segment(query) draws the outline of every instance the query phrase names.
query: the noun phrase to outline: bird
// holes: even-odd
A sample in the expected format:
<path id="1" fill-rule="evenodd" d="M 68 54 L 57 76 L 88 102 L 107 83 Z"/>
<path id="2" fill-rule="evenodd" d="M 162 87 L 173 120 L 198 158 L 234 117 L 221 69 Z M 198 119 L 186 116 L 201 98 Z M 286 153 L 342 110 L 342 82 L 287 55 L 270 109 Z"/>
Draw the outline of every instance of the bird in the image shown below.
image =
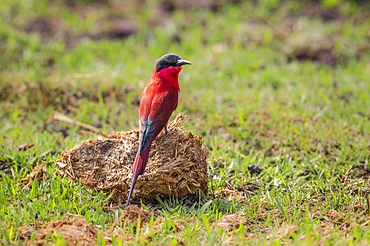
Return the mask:
<path id="1" fill-rule="evenodd" d="M 173 111 L 177 108 L 178 102 L 178 95 L 180 91 L 178 77 L 183 65 L 191 65 L 191 62 L 183 59 L 179 56 L 172 53 L 164 55 L 156 60 L 154 70 L 148 83 L 142 93 L 139 108 L 139 146 L 132 168 L 132 183 L 129 192 L 126 204 L 126 208 L 130 203 L 131 197 L 138 177 L 144 173 L 146 165 L 148 161 L 151 144 L 164 128 L 166 136 L 168 132 L 167 125 L 170 117 Z"/>

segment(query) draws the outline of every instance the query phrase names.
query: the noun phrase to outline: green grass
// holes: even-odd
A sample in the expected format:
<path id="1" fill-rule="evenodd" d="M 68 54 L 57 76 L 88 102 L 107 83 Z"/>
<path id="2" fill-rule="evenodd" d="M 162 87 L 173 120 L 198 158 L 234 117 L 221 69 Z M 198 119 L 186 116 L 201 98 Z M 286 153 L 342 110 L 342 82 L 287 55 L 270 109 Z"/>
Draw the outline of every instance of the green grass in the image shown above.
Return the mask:
<path id="1" fill-rule="evenodd" d="M 370 150 L 370 87 L 369 4 L 358 5 L 355 1 L 323 1 L 314 4 L 302 1 L 260 1 L 220 5 L 215 12 L 207 7 L 177 8 L 167 16 L 161 12 L 158 1 L 146 1 L 145 6 L 112 1 L 107 5 L 91 1 L 80 1 L 73 7 L 62 1 L 35 0 L 25 1 L 5 1 L 0 2 L 0 115 L 2 122 L 0 129 L 0 236 L 3 244 L 23 244 L 23 228 L 31 228 L 30 240 L 36 240 L 40 222 L 45 224 L 73 215 L 85 218 L 87 222 L 100 228 L 96 243 L 188 245 L 266 244 L 271 245 L 291 244 L 300 245 L 322 244 L 335 245 L 370 244 L 370 168 L 369 164 Z M 185 128 L 203 137 L 204 144 L 210 151 L 208 162 L 210 194 L 203 196 L 190 207 L 175 199 L 164 200 L 157 205 L 143 204 L 143 209 L 152 212 L 151 220 L 119 220 L 120 234 L 103 235 L 123 212 L 123 204 L 110 207 L 107 195 L 97 191 L 86 189 L 80 184 L 56 175 L 57 166 L 54 161 L 63 150 L 71 148 L 81 140 L 96 137 L 92 133 L 70 124 L 53 120 L 53 112 L 61 112 L 71 118 L 99 128 L 103 132 L 127 130 L 137 127 L 137 109 L 141 92 L 151 74 L 155 59 L 168 52 L 173 52 L 194 63 L 180 73 L 181 93 L 178 111 L 190 115 Z M 109 30 L 109 20 L 114 17 L 132 21 L 136 25 L 135 33 L 124 39 L 103 38 Z M 31 181 L 26 187 L 18 184 L 40 163 L 46 164 L 47 174 L 44 179 Z M 241 219 L 226 230 L 219 222 L 229 214 L 237 214 Z M 56 244 L 67 243 L 61 234 L 50 234 L 49 242 Z M 35 25 L 35 20 L 43 18 L 59 27 L 59 32 L 44 24 Z M 252 174 L 247 169 L 252 163 L 263 169 L 260 174 Z M 18 150 L 25 143 L 34 145 L 26 150 Z M 225 187 L 234 192 L 231 198 L 225 193 Z"/>

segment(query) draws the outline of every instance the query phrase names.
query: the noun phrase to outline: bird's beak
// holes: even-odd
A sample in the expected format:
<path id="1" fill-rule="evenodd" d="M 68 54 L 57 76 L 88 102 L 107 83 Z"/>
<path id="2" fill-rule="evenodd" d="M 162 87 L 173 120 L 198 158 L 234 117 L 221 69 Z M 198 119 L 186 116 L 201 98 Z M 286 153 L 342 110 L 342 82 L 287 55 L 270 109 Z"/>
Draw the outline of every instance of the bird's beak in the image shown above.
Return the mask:
<path id="1" fill-rule="evenodd" d="M 183 59 L 179 60 L 176 62 L 176 66 L 188 65 L 192 65 L 190 64 L 192 63 L 186 60 L 181 60 Z"/>

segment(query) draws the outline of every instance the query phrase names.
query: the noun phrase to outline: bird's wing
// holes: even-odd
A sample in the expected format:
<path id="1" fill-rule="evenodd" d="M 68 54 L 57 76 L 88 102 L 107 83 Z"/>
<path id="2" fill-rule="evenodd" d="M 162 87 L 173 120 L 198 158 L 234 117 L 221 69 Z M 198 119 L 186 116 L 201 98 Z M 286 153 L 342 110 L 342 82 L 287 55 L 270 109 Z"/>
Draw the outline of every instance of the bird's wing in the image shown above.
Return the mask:
<path id="1" fill-rule="evenodd" d="M 141 100 L 140 104 L 140 113 L 139 111 L 140 119 L 139 121 L 140 125 L 140 135 L 139 140 L 140 152 L 142 152 L 148 147 L 161 131 L 168 121 L 172 113 L 177 106 L 178 98 L 178 91 L 174 88 L 170 88 L 162 93 L 157 93 L 153 96 L 148 96 L 144 95 Z"/>

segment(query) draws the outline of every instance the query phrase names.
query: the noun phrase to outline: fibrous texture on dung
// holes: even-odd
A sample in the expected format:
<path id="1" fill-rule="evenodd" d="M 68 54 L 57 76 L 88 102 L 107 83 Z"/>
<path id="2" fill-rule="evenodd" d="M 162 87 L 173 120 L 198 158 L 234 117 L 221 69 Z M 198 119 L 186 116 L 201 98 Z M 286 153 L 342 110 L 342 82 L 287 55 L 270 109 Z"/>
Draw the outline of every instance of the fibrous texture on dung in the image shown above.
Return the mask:
<path id="1" fill-rule="evenodd" d="M 183 198 L 190 194 L 197 194 L 200 190 L 207 194 L 207 164 L 206 160 L 208 152 L 202 145 L 201 137 L 195 136 L 189 132 L 185 132 L 181 125 L 185 119 L 185 115 L 179 114 L 168 126 L 168 134 L 161 133 L 152 144 L 149 160 L 144 174 L 140 176 L 134 190 L 133 201 L 138 201 L 141 199 L 145 201 L 155 201 L 156 196 L 164 198 L 171 196 L 178 198 Z M 126 132 L 112 132 L 108 135 L 104 135 L 104 139 L 85 140 L 70 150 L 63 151 L 60 158 L 57 162 L 60 168 L 59 173 L 64 174 L 73 180 L 78 181 L 88 187 L 113 193 L 112 199 L 116 201 L 124 201 L 127 197 L 128 191 L 130 187 L 132 174 L 131 168 L 137 151 L 139 134 L 138 129 Z"/>

